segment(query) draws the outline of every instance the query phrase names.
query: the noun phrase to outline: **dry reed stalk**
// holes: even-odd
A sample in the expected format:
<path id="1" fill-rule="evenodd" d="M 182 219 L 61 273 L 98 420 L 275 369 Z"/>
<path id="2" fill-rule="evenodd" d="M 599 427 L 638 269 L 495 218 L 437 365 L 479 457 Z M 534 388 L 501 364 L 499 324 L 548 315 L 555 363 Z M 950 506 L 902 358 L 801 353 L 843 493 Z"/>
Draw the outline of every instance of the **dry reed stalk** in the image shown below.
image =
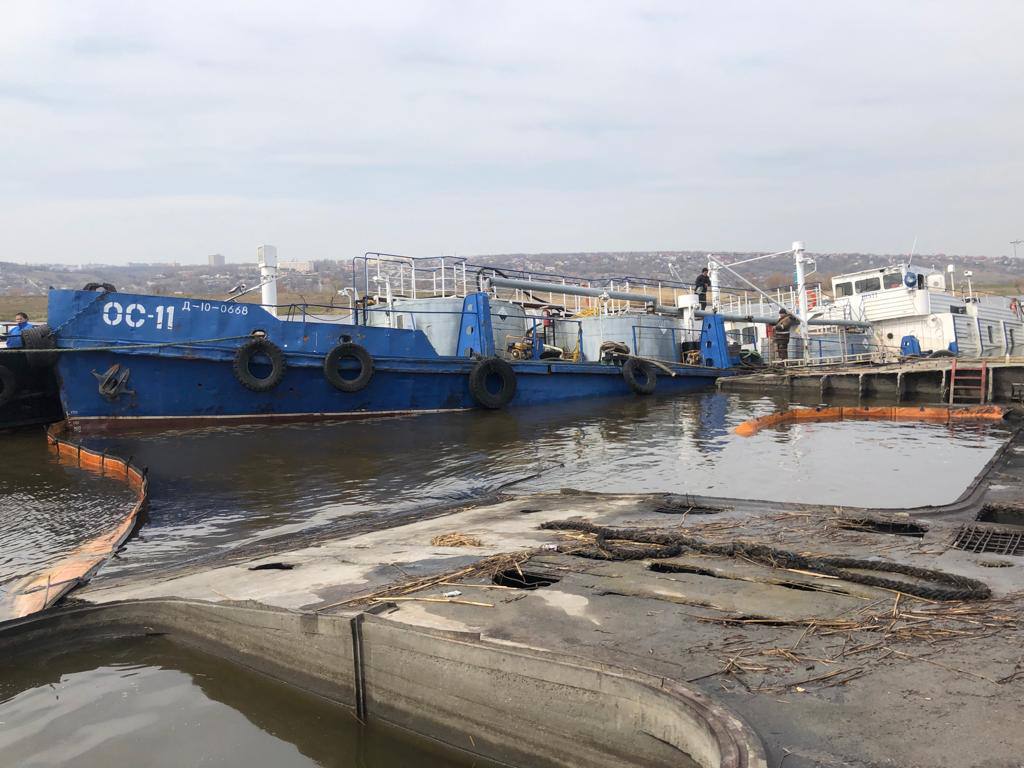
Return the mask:
<path id="1" fill-rule="evenodd" d="M 449 547 L 480 547 L 484 545 L 479 538 L 466 534 L 453 532 L 433 537 L 430 542 L 432 546 Z"/>
<path id="2" fill-rule="evenodd" d="M 722 667 L 717 674 L 730 674 L 752 692 L 805 691 L 804 685 L 813 684 L 816 690 L 846 684 L 867 673 L 871 665 L 893 657 L 911 661 L 920 661 L 992 684 L 1005 684 L 1024 677 L 1019 661 L 1010 674 L 996 679 L 899 649 L 899 645 L 933 647 L 940 643 L 979 639 L 1019 628 L 1020 618 L 1006 608 L 1016 603 L 1014 599 L 997 599 L 987 604 L 967 603 L 938 604 L 900 594 L 891 602 L 879 600 L 857 611 L 854 618 L 782 621 L 755 617 L 694 617 L 701 621 L 728 626 L 756 625 L 806 627 L 791 647 L 760 647 L 748 637 L 732 635 L 720 646 Z M 754 672 L 785 674 L 786 670 L 758 660 L 770 658 L 788 663 L 791 670 L 810 664 L 842 665 L 843 661 L 854 656 L 859 657 L 857 666 L 841 666 L 826 674 L 794 681 L 782 681 L 751 687 L 740 676 Z M 808 638 L 824 639 L 836 635 L 844 638 L 842 644 L 825 654 L 797 651 Z"/>
<path id="3" fill-rule="evenodd" d="M 480 576 L 491 578 L 501 571 L 519 567 L 519 563 L 523 562 L 537 553 L 531 550 L 517 553 L 506 553 L 485 558 L 470 566 L 433 576 L 410 580 L 386 586 L 374 592 L 358 595 L 317 608 L 316 612 L 323 612 L 345 606 L 371 602 L 378 598 L 406 594 L 448 582 Z"/>

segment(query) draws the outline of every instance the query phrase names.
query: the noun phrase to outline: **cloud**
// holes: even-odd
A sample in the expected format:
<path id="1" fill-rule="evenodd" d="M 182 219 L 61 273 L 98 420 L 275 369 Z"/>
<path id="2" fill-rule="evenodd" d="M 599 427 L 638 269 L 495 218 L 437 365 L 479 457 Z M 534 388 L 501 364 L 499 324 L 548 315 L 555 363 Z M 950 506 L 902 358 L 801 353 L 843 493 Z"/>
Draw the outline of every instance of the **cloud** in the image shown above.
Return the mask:
<path id="1" fill-rule="evenodd" d="M 290 7 L 262 0 L 167 3 L 37 2 L 8 5 L 0 27 L 0 216 L 9 260 L 198 260 L 215 251 L 244 257 L 269 240 L 296 258 L 352 255 L 370 249 L 461 253 L 664 248 L 773 249 L 803 238 L 811 249 L 900 251 L 918 235 L 919 250 L 999 254 L 1009 251 L 1021 168 L 1019 76 L 1023 55 L 1014 34 L 1024 19 L 1024 5 L 991 1 L 982 14 L 957 2 L 856 3 L 502 2 L 305 3 Z"/>

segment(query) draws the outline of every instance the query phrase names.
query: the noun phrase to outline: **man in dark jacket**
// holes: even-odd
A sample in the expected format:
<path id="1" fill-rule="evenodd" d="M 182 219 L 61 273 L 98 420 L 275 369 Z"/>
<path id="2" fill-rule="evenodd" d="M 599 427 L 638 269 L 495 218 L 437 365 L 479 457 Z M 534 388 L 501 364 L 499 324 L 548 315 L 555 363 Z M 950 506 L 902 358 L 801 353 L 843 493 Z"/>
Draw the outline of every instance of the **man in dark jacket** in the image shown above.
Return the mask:
<path id="1" fill-rule="evenodd" d="M 711 286 L 711 282 L 708 268 L 703 268 L 700 274 L 697 278 L 694 285 L 694 289 L 699 298 L 700 309 L 705 311 L 707 304 L 707 291 Z"/>
<path id="2" fill-rule="evenodd" d="M 787 360 L 791 329 L 799 325 L 800 320 L 782 307 L 779 312 L 779 320 L 773 327 L 773 336 L 778 360 Z"/>

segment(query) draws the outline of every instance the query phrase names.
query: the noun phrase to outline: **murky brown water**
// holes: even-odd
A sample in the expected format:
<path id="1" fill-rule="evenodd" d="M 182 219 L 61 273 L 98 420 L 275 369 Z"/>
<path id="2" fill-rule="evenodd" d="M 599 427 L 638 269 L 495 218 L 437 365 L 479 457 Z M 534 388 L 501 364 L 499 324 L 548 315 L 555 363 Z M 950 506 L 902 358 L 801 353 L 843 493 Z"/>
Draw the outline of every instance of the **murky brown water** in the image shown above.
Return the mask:
<path id="1" fill-rule="evenodd" d="M 489 764 L 439 749 L 392 730 L 362 727 L 348 711 L 324 700 L 222 660 L 196 652 L 160 637 L 115 640 L 50 655 L 44 652 L 13 660 L 0 660 L 0 765 L 24 768 L 143 766 L 150 768 L 179 768 L 183 766 L 214 766 L 258 768 L 304 768 L 308 766 L 333 766 L 349 768 L 459 768 L 466 765 L 486 768 Z"/>
<path id="2" fill-rule="evenodd" d="M 377 525 L 478 498 L 520 479 L 516 489 L 525 492 L 569 487 L 594 491 L 691 493 L 853 506 L 901 507 L 952 502 L 1009 435 L 1005 426 L 862 422 L 793 425 L 767 430 L 747 439 L 732 433 L 737 423 L 784 406 L 771 398 L 710 393 L 672 398 L 620 399 L 495 412 L 474 412 L 316 425 L 245 427 L 137 434 L 89 441 L 150 468 L 150 503 L 145 525 L 103 572 L 107 575 L 213 557 L 236 546 L 317 530 L 337 532 L 371 523 Z M 0 468 L 2 560 L 9 574 L 62 549 L 102 525 L 127 492 L 117 484 L 53 464 L 40 437 L 18 436 L 7 465 Z"/>
<path id="3" fill-rule="evenodd" d="M 708 393 L 674 398 L 621 399 L 487 413 L 477 412 L 330 424 L 195 430 L 88 439 L 92 443 L 150 468 L 150 506 L 144 525 L 98 578 L 215 558 L 232 548 L 313 531 L 338 534 L 367 524 L 386 525 L 513 487 L 524 492 L 571 488 L 609 492 L 673 492 L 861 506 L 906 507 L 954 500 L 1010 434 L 1005 426 L 856 422 L 784 426 L 744 439 L 733 434 L 735 424 L 786 405 L 768 398 Z M 453 758 L 426 755 L 392 735 L 360 729 L 346 713 L 297 692 L 156 639 L 151 639 L 0 667 L 0 764 L 21 766 L 196 765 L 307 766 L 458 766 Z M 47 450 L 41 431 L 4 435 L 4 460 L 0 465 L 0 584 L 39 568 L 109 526 L 133 503 L 132 493 L 121 483 L 57 464 Z"/>

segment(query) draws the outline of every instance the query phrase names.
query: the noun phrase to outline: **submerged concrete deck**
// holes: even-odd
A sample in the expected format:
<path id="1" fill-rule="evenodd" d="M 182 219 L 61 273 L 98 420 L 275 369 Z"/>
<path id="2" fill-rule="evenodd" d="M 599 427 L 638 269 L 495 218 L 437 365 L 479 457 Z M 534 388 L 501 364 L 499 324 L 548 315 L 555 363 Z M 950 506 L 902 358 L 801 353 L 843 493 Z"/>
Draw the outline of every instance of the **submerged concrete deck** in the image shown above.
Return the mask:
<path id="1" fill-rule="evenodd" d="M 883 511 L 726 499 L 560 493 L 510 497 L 442 516 L 248 558 L 240 555 L 219 565 L 122 580 L 101 578 L 75 594 L 74 605 L 177 597 L 235 606 L 267 606 L 319 617 L 372 607 L 388 619 L 437 631 L 476 632 L 493 642 L 556 653 L 689 683 L 741 715 L 762 738 L 770 766 L 1019 766 L 1023 752 L 1024 636 L 1020 622 L 1024 605 L 1024 557 L 968 552 L 950 547 L 961 527 L 989 508 L 1024 517 L 1024 442 L 1018 433 L 957 502 L 943 507 Z M 798 551 L 872 557 L 975 577 L 992 587 L 992 600 L 968 603 L 934 602 L 807 572 L 771 567 L 744 559 L 688 553 L 665 560 L 599 561 L 575 554 L 591 544 L 588 535 L 540 529 L 540 523 L 575 517 L 610 525 L 682 530 L 710 541 L 752 540 Z M 430 540 L 449 533 L 464 534 L 471 546 L 436 546 Z M 509 587 L 515 580 L 537 582 L 534 590 Z"/>

